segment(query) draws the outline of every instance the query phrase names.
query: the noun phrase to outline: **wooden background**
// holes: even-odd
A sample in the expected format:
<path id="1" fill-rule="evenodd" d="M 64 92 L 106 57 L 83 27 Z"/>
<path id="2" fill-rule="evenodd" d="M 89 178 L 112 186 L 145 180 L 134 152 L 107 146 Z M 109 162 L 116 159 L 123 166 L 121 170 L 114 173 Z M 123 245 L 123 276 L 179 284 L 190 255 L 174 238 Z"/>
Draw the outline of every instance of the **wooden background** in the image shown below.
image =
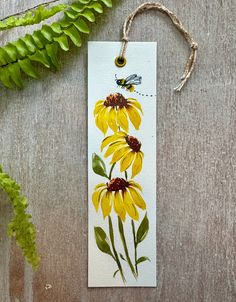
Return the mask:
<path id="1" fill-rule="evenodd" d="M 62 56 L 63 69 L 55 74 L 42 70 L 42 79 L 38 81 L 28 80 L 23 91 L 0 89 L 0 162 L 9 173 L 21 183 L 23 192 L 29 199 L 31 212 L 38 230 L 38 245 L 42 260 L 41 268 L 35 273 L 24 263 L 20 250 L 5 235 L 6 225 L 11 216 L 11 210 L 5 197 L 1 194 L 0 213 L 1 240 L 0 245 L 0 302 L 14 301 L 55 302 L 90 302 L 94 301 L 133 302 L 232 302 L 236 301 L 236 206 L 236 150 L 235 45 L 236 9 L 234 0 L 197 1 L 185 0 L 164 0 L 164 4 L 178 15 L 199 44 L 199 54 L 196 69 L 190 81 L 181 94 L 174 93 L 173 89 L 181 76 L 188 53 L 188 49 L 183 39 L 167 18 L 156 12 L 148 12 L 137 18 L 131 36 L 133 40 L 148 41 L 158 41 L 158 89 L 157 106 L 158 110 L 157 129 L 157 186 L 158 190 L 157 199 L 157 247 L 158 287 L 147 289 L 137 288 L 115 289 L 87 289 L 87 282 L 87 128 L 87 45 Z M 133 0 L 117 2 L 114 8 L 99 19 L 89 39 L 115 41 L 119 39 L 123 20 L 141 1 Z M 0 18 L 35 4 L 36 0 L 2 0 Z M 33 29 L 21 28 L 1 34 L 1 44 Z M 52 286 L 46 290 L 48 284 Z"/>

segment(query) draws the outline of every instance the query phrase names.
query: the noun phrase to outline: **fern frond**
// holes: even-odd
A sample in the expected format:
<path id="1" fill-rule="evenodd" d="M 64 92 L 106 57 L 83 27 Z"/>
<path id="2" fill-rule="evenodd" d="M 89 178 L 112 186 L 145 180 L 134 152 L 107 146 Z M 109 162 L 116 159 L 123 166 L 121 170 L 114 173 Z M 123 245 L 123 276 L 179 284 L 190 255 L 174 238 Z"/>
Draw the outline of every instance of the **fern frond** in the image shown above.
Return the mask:
<path id="1" fill-rule="evenodd" d="M 33 24 L 37 24 L 55 15 L 60 12 L 64 11 L 68 6 L 69 5 L 64 4 L 60 4 L 54 6 L 50 8 L 45 8 L 45 6 L 43 5 L 37 7 L 37 8 L 27 12 L 21 16 L 17 17 L 15 16 L 11 16 L 6 19 L 7 20 L 1 21 L 0 22 L 0 30 L 7 30 L 15 27 L 33 25 Z"/>
<path id="2" fill-rule="evenodd" d="M 6 88 L 11 88 L 15 86 L 21 89 L 23 85 L 22 74 L 24 74 L 35 79 L 38 78 L 38 74 L 34 66 L 34 62 L 40 63 L 45 67 L 51 69 L 58 69 L 60 66 L 58 56 L 58 50 L 68 51 L 70 47 L 70 40 L 76 47 L 81 47 L 83 35 L 86 35 L 90 33 L 90 29 L 88 23 L 94 23 L 97 14 L 101 14 L 103 11 L 103 4 L 108 7 L 112 6 L 111 0 L 79 0 L 70 5 L 64 12 L 64 18 L 49 25 L 43 25 L 41 29 L 34 31 L 32 35 L 27 34 L 25 37 L 21 38 L 15 42 L 12 42 L 0 48 L 0 80 Z"/>
<path id="3" fill-rule="evenodd" d="M 28 207 L 28 203 L 26 198 L 20 194 L 20 187 L 8 174 L 4 173 L 0 165 L 0 189 L 4 191 L 8 196 L 13 208 L 14 214 L 13 218 L 8 225 L 8 235 L 11 237 L 15 237 L 18 245 L 21 248 L 26 259 L 32 266 L 33 268 L 37 268 L 39 264 L 40 260 L 36 250 L 36 242 L 35 244 L 36 232 L 35 227 L 31 221 L 31 215 L 27 214 L 26 209 Z"/>

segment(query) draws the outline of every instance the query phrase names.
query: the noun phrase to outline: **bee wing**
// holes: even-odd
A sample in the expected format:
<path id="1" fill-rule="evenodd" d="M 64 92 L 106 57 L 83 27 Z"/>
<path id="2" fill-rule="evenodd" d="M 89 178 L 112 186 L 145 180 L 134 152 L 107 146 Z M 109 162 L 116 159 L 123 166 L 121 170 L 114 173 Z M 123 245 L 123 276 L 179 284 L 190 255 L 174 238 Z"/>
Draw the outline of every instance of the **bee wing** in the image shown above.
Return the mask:
<path id="1" fill-rule="evenodd" d="M 133 85 L 140 85 L 142 80 L 142 77 L 140 76 L 138 76 L 135 74 L 129 77 L 130 78 L 127 82 L 128 77 L 126 80 L 126 84 Z"/>
<path id="2" fill-rule="evenodd" d="M 127 82 L 128 82 L 136 78 L 137 76 L 137 74 L 133 74 L 129 76 L 124 80 Z"/>

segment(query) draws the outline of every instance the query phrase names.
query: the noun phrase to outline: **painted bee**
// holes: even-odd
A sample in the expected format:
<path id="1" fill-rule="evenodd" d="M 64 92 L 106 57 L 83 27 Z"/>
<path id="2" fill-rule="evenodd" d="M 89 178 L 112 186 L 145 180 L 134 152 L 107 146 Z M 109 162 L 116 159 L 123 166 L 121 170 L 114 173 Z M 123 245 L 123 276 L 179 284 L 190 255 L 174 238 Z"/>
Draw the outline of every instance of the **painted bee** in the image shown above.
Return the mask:
<path id="1" fill-rule="evenodd" d="M 133 74 L 124 79 L 118 79 L 116 75 L 115 76 L 116 80 L 116 84 L 122 88 L 123 88 L 131 92 L 134 92 L 135 90 L 135 85 L 140 85 L 142 80 L 142 77 L 137 75 L 138 74 Z"/>

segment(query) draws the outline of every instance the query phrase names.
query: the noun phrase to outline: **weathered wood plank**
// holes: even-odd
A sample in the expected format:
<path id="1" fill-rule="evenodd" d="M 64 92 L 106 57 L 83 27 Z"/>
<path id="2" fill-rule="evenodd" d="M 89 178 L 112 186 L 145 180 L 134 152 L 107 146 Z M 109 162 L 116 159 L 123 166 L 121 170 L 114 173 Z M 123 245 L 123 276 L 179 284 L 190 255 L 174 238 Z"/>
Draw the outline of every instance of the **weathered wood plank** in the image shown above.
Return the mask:
<path id="1" fill-rule="evenodd" d="M 236 298 L 236 228 L 235 224 L 236 216 L 235 204 L 236 194 L 236 165 L 235 154 L 236 148 L 235 63 L 235 1 L 180 1 L 167 0 L 163 3 L 177 13 L 199 44 L 200 50 L 196 69 L 191 80 L 181 94 L 174 93 L 173 89 L 181 75 L 189 51 L 182 38 L 166 17 L 154 12 L 149 12 L 137 18 L 131 34 L 131 40 L 158 41 L 158 89 L 157 106 L 158 110 L 157 131 L 158 144 L 157 163 L 158 175 L 157 182 L 158 194 L 157 198 L 158 214 L 157 236 L 158 262 L 158 289 L 87 289 L 87 170 L 86 89 L 87 71 L 86 46 L 62 57 L 63 66 L 61 71 L 55 74 L 44 70 L 41 81 L 27 81 L 24 91 L 0 91 L 0 162 L 22 185 L 23 192 L 29 197 L 31 211 L 38 229 L 38 241 L 42 262 L 40 269 L 33 274 L 28 267 L 22 273 L 22 264 L 15 249 L 5 237 L 5 225 L 10 217 L 10 209 L 5 199 L 0 206 L 2 239 L 0 243 L 0 291 L 1 301 L 8 302 L 10 298 L 30 302 L 124 301 L 197 302 L 234 302 Z M 92 34 L 91 40 L 119 40 L 123 18 L 142 2 L 138 0 L 123 1 L 101 19 Z M 1 17 L 34 3 L 35 1 L 5 1 L 1 5 Z M 2 35 L 2 43 L 26 31 L 21 28 Z M 52 289 L 46 289 L 48 284 L 52 285 Z"/>

